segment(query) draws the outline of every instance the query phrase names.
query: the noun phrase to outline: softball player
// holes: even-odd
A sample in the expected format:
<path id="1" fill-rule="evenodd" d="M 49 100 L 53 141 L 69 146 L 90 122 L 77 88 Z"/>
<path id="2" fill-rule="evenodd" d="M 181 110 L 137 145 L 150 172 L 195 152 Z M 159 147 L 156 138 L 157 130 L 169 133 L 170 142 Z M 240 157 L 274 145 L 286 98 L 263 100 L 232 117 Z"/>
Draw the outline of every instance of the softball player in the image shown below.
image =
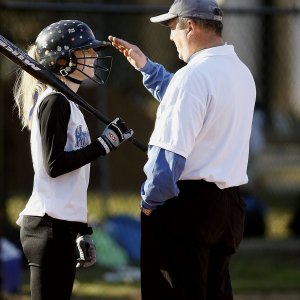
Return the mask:
<path id="1" fill-rule="evenodd" d="M 147 177 L 141 189 L 141 291 L 143 300 L 233 300 L 229 269 L 230 257 L 237 249 L 243 235 L 244 203 L 240 195 L 239 186 L 247 183 L 248 179 L 246 172 L 247 168 L 250 135 L 256 92 L 255 84 L 251 73 L 238 57 L 232 45 L 225 44 L 222 37 L 222 13 L 215 0 L 175 0 L 168 13 L 151 18 L 152 22 L 161 24 L 170 28 L 170 38 L 175 44 L 179 58 L 187 64 L 173 75 L 162 66 L 149 60 L 138 47 L 120 39 L 110 36 L 109 40 L 143 76 L 144 85 L 160 103 L 157 113 L 155 127 L 149 142 L 148 160 L 144 168 Z"/>
<path id="2" fill-rule="evenodd" d="M 91 142 L 88 127 L 78 106 L 71 101 L 64 95 L 38 81 L 23 71 L 16 82 L 14 89 L 14 94 L 23 126 L 28 128 L 31 132 L 30 140 L 34 172 L 34 182 L 32 194 L 25 208 L 20 214 L 17 223 L 21 226 L 20 235 L 23 250 L 30 266 L 31 278 L 30 283 L 32 300 L 70 299 L 74 280 L 76 267 L 82 266 L 87 267 L 93 265 L 96 260 L 95 246 L 91 237 L 92 229 L 87 223 L 87 190 L 89 181 L 90 163 L 100 156 L 108 154 L 111 150 L 115 149 L 125 140 L 131 137 L 133 133 L 120 118 L 116 118 L 95 141 Z M 98 83 L 103 83 L 104 79 L 96 71 L 98 67 L 97 59 L 105 59 L 96 53 L 111 43 L 96 40 L 92 31 L 85 23 L 77 20 L 62 20 L 50 25 L 41 31 L 28 53 L 35 59 L 55 74 L 76 93 L 83 80 L 91 79 Z M 105 68 L 102 63 L 100 69 L 107 74 L 111 68 Z"/>

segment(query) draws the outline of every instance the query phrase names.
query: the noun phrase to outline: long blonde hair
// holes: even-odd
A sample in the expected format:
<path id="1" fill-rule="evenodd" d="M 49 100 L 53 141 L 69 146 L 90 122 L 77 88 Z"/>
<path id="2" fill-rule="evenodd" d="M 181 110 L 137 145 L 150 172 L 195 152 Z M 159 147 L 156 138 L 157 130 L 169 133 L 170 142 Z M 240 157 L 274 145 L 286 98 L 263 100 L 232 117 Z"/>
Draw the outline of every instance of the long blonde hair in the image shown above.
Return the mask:
<path id="1" fill-rule="evenodd" d="M 39 95 L 46 89 L 46 85 L 42 83 L 32 76 L 23 70 L 19 70 L 17 76 L 16 82 L 15 82 L 13 90 L 13 94 L 16 106 L 18 109 L 19 117 L 22 123 L 23 129 L 27 127 L 28 130 L 31 130 L 32 121 L 32 117 L 36 102 Z M 31 45 L 28 50 L 28 55 L 37 61 L 36 49 L 36 45 Z"/>

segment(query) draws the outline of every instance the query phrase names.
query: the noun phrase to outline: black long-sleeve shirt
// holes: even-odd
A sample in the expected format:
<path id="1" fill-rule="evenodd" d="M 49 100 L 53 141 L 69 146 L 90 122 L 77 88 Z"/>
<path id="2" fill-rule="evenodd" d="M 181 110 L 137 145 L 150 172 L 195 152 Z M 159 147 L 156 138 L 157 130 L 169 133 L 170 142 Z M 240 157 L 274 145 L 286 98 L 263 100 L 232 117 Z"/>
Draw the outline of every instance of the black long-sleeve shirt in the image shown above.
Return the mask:
<path id="1" fill-rule="evenodd" d="M 97 140 L 86 146 L 77 150 L 71 151 L 65 151 L 65 147 L 67 140 L 67 131 L 71 113 L 71 109 L 69 101 L 61 93 L 55 93 L 47 96 L 41 103 L 38 109 L 38 114 L 42 145 L 43 151 L 44 165 L 48 175 L 54 178 L 63 174 L 70 172 L 87 164 L 98 158 L 100 155 L 106 155 L 105 149 L 102 146 L 98 140 Z"/>

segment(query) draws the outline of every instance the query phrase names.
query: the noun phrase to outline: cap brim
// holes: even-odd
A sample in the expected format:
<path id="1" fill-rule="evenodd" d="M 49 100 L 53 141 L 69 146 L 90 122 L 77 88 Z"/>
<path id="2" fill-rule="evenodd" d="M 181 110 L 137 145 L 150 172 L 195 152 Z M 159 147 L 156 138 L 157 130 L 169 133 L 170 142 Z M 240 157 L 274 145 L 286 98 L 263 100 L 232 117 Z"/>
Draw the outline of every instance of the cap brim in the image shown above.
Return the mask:
<path id="1" fill-rule="evenodd" d="M 151 17 L 150 20 L 151 22 L 155 23 L 159 23 L 165 25 L 167 21 L 168 21 L 177 17 L 178 16 L 170 13 L 166 13 L 155 17 Z"/>

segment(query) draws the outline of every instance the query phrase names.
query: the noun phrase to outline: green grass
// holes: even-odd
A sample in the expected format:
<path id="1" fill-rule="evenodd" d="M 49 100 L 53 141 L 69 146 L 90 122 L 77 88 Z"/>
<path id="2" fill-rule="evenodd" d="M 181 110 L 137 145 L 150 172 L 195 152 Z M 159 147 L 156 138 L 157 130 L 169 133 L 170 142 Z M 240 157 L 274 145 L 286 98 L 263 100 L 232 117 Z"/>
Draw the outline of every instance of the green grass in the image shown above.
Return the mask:
<path id="1" fill-rule="evenodd" d="M 267 218 L 267 236 L 263 239 L 252 239 L 248 238 L 244 240 L 237 254 L 233 256 L 231 266 L 232 282 L 235 293 L 244 294 L 257 292 L 264 293 L 271 293 L 275 292 L 282 293 L 296 292 L 300 294 L 300 239 L 292 238 L 289 234 L 288 227 L 288 223 L 292 215 L 292 209 L 284 208 L 276 206 L 269 208 Z M 95 266 L 91 268 L 78 270 L 74 287 L 74 300 L 91 300 L 95 299 L 106 300 L 135 300 L 139 299 L 139 281 L 133 282 L 128 281 L 110 283 L 104 280 L 103 274 L 109 270 L 105 270 L 100 266 Z M 105 199 L 93 194 L 89 194 L 89 220 L 95 223 L 101 223 L 106 217 L 117 214 L 129 214 L 138 217 L 139 213 L 139 196 L 130 194 L 115 194 Z M 6 211 L 12 226 L 15 226 L 15 220 L 19 212 L 25 205 L 25 197 L 14 197 L 7 202 Z M 22 291 L 23 298 L 15 300 L 29 300 L 29 279 L 28 268 L 24 268 Z M 14 298 L 6 298 L 10 300 L 14 300 Z"/>
<path id="2" fill-rule="evenodd" d="M 259 239 L 249 239 L 244 241 L 240 249 L 237 254 L 233 256 L 231 266 L 231 272 L 233 284 L 235 291 L 242 293 L 247 293 L 252 291 L 267 292 L 279 292 L 300 291 L 300 258 L 299 254 L 300 248 L 300 241 L 296 239 L 282 239 L 273 240 Z"/>
<path id="3" fill-rule="evenodd" d="M 105 282 L 102 278 L 104 271 L 101 266 L 97 265 L 89 268 L 82 268 L 77 270 L 76 278 L 74 283 L 73 292 L 73 300 L 79 300 L 83 299 L 88 300 L 98 299 L 105 300 L 134 300 L 139 299 L 140 294 L 139 285 L 139 281 L 133 282 L 119 282 L 111 283 Z M 25 298 L 21 300 L 29 300 L 30 289 L 29 288 L 29 273 L 28 268 L 24 268 L 23 275 L 23 282 L 22 287 L 21 294 Z M 12 300 L 14 299 L 8 298 L 7 300 Z"/>
<path id="4" fill-rule="evenodd" d="M 296 239 L 251 239 L 244 240 L 237 254 L 233 256 L 231 266 L 232 283 L 235 294 L 244 295 L 255 293 L 263 293 L 261 294 L 275 293 L 286 294 L 291 292 L 300 294 L 300 240 Z M 73 294 L 75 300 L 79 300 L 83 299 L 90 300 L 96 299 L 107 300 L 135 300 L 139 299 L 139 281 L 131 282 L 116 282 L 112 283 L 106 282 L 103 278 L 103 274 L 108 271 L 97 265 L 86 269 L 82 268 L 77 271 L 76 280 L 74 286 Z M 29 278 L 27 267 L 24 272 L 22 291 L 25 295 L 29 295 Z"/>

